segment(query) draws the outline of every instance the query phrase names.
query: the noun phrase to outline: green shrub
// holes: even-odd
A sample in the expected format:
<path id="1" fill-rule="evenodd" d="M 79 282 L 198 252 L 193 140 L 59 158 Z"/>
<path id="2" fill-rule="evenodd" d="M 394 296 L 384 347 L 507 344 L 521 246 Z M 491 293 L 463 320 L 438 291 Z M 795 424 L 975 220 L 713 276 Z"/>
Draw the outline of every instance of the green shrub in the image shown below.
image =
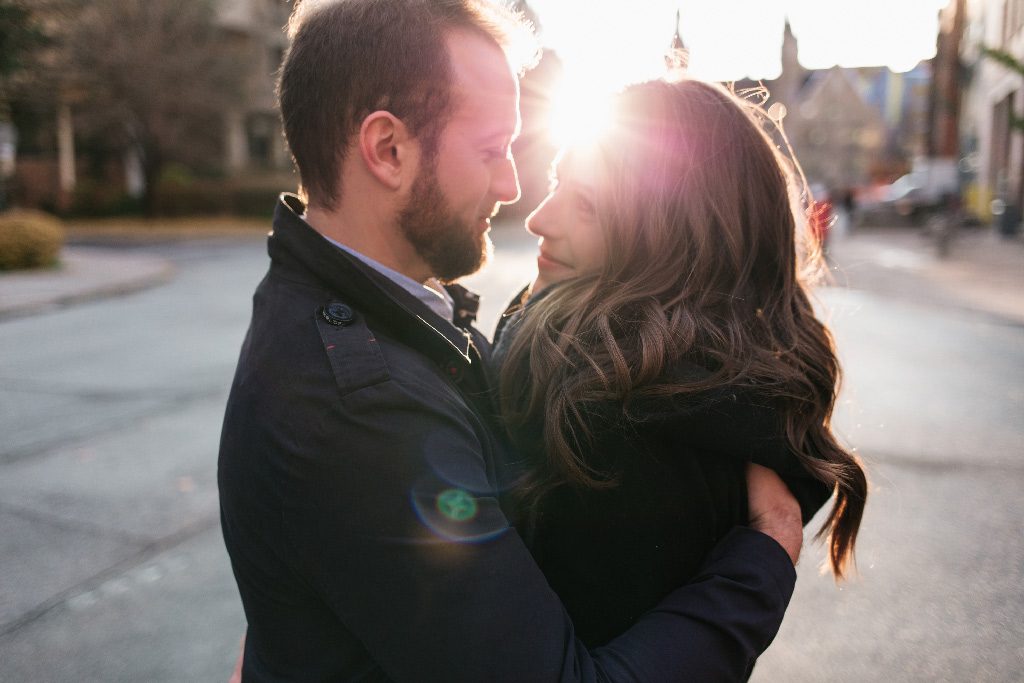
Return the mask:
<path id="1" fill-rule="evenodd" d="M 182 164 L 173 162 L 167 164 L 161 171 L 157 184 L 158 187 L 167 186 L 187 187 L 194 184 L 197 178 L 196 174 L 188 167 Z"/>
<path id="2" fill-rule="evenodd" d="M 70 208 L 64 214 L 76 217 L 97 217 L 119 215 L 138 214 L 141 210 L 141 203 L 138 199 L 130 197 L 115 183 L 100 182 L 89 178 L 80 178 L 74 191 Z"/>
<path id="3" fill-rule="evenodd" d="M 158 183 L 155 191 L 154 214 L 161 216 L 183 216 L 224 214 L 229 213 L 228 199 L 220 181 L 205 180 L 183 183 L 168 181 Z"/>
<path id="4" fill-rule="evenodd" d="M 38 211 L 18 210 L 0 213 L 0 270 L 10 270 L 43 267 L 55 264 L 64 238 L 64 233 L 61 223 L 54 216 Z"/>
<path id="5" fill-rule="evenodd" d="M 229 186 L 228 192 L 231 202 L 231 210 L 233 214 L 239 216 L 271 218 L 274 212 L 279 194 L 283 191 L 292 189 L 294 185 L 294 180 L 289 183 L 278 179 L 274 179 L 270 181 L 254 182 L 238 182 Z"/>
<path id="6" fill-rule="evenodd" d="M 185 183 L 174 181 L 163 181 L 157 187 L 155 207 L 155 214 L 162 216 L 228 215 L 271 217 L 280 191 L 294 187 L 295 181 L 289 176 L 280 175 L 267 177 L 218 179 L 212 178 L 201 178 Z"/>

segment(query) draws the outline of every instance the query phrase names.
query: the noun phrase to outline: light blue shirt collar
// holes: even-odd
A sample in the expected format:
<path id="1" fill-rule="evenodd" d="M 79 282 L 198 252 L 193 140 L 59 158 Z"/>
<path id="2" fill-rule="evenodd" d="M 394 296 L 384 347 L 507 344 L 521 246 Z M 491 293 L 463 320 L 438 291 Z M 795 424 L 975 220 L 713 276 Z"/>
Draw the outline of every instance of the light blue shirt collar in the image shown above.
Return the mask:
<path id="1" fill-rule="evenodd" d="M 414 296 L 445 320 L 451 322 L 454 318 L 454 301 L 444 288 L 435 280 L 430 280 L 437 288 L 430 287 L 396 271 L 353 249 L 321 234 L 327 241 L 344 251 L 359 259 L 397 284 Z"/>

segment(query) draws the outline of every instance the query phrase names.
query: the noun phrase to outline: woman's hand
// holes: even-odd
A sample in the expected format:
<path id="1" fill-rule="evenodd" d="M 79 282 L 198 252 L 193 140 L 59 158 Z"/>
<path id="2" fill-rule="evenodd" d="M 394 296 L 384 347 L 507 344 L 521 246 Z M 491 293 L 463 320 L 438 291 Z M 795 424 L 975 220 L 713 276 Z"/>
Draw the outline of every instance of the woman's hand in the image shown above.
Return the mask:
<path id="1" fill-rule="evenodd" d="M 803 528 L 799 504 L 780 477 L 771 469 L 748 462 L 746 468 L 750 522 L 751 527 L 771 537 L 784 548 L 795 566 L 798 561 L 803 539 Z"/>

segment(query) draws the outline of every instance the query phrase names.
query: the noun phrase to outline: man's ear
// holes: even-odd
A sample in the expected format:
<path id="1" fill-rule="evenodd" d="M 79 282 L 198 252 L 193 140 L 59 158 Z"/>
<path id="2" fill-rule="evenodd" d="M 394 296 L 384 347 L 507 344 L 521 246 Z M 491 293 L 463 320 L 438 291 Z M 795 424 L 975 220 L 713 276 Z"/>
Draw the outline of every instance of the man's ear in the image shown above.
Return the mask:
<path id="1" fill-rule="evenodd" d="M 410 173 L 415 173 L 415 169 L 418 146 L 404 123 L 390 112 L 376 111 L 367 116 L 361 124 L 358 140 L 358 150 L 369 172 L 383 184 L 393 190 L 398 190 Z"/>

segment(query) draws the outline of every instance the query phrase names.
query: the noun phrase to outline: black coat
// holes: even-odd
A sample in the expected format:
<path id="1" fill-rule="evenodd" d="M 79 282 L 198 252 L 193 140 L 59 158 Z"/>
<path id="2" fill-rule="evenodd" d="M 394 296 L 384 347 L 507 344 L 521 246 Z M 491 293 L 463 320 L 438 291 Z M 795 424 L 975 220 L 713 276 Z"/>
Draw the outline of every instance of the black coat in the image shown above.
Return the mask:
<path id="1" fill-rule="evenodd" d="M 223 532 L 248 622 L 243 676 L 247 681 L 394 680 L 406 681 L 738 680 L 776 633 L 793 588 L 795 572 L 783 550 L 770 538 L 748 529 L 735 529 L 718 545 L 691 584 L 674 591 L 630 631 L 599 650 L 588 651 L 577 638 L 564 609 L 495 501 L 505 454 L 494 434 L 483 338 L 467 326 L 458 327 L 442 319 L 395 284 L 327 242 L 299 218 L 301 203 L 287 195 L 277 208 L 269 249 L 272 264 L 254 297 L 253 312 L 225 414 L 218 473 Z M 460 296 L 460 308 L 471 309 L 471 299 Z"/>
<path id="2" fill-rule="evenodd" d="M 759 397 L 752 387 L 728 386 L 689 396 L 646 398 L 623 403 L 609 400 L 576 406 L 586 423 L 576 434 L 589 434 L 581 455 L 590 469 L 613 483 L 610 488 L 590 489 L 561 485 L 543 497 L 519 525 L 539 566 L 567 609 L 580 639 L 590 647 L 602 645 L 629 628 L 674 588 L 691 580 L 715 545 L 735 527 L 748 521 L 745 462 L 752 461 L 777 471 L 800 503 L 805 524 L 829 498 L 832 490 L 804 470 L 786 441 L 779 411 L 770 398 Z M 524 468 L 539 467 L 547 457 L 542 444 L 542 425 L 534 419 L 516 430 L 515 442 Z M 502 358 L 523 317 L 543 293 L 521 309 L 514 303 L 502 318 L 496 333 L 497 356 Z M 686 382 L 708 376 L 708 370 L 683 360 L 667 367 L 662 382 Z"/>

